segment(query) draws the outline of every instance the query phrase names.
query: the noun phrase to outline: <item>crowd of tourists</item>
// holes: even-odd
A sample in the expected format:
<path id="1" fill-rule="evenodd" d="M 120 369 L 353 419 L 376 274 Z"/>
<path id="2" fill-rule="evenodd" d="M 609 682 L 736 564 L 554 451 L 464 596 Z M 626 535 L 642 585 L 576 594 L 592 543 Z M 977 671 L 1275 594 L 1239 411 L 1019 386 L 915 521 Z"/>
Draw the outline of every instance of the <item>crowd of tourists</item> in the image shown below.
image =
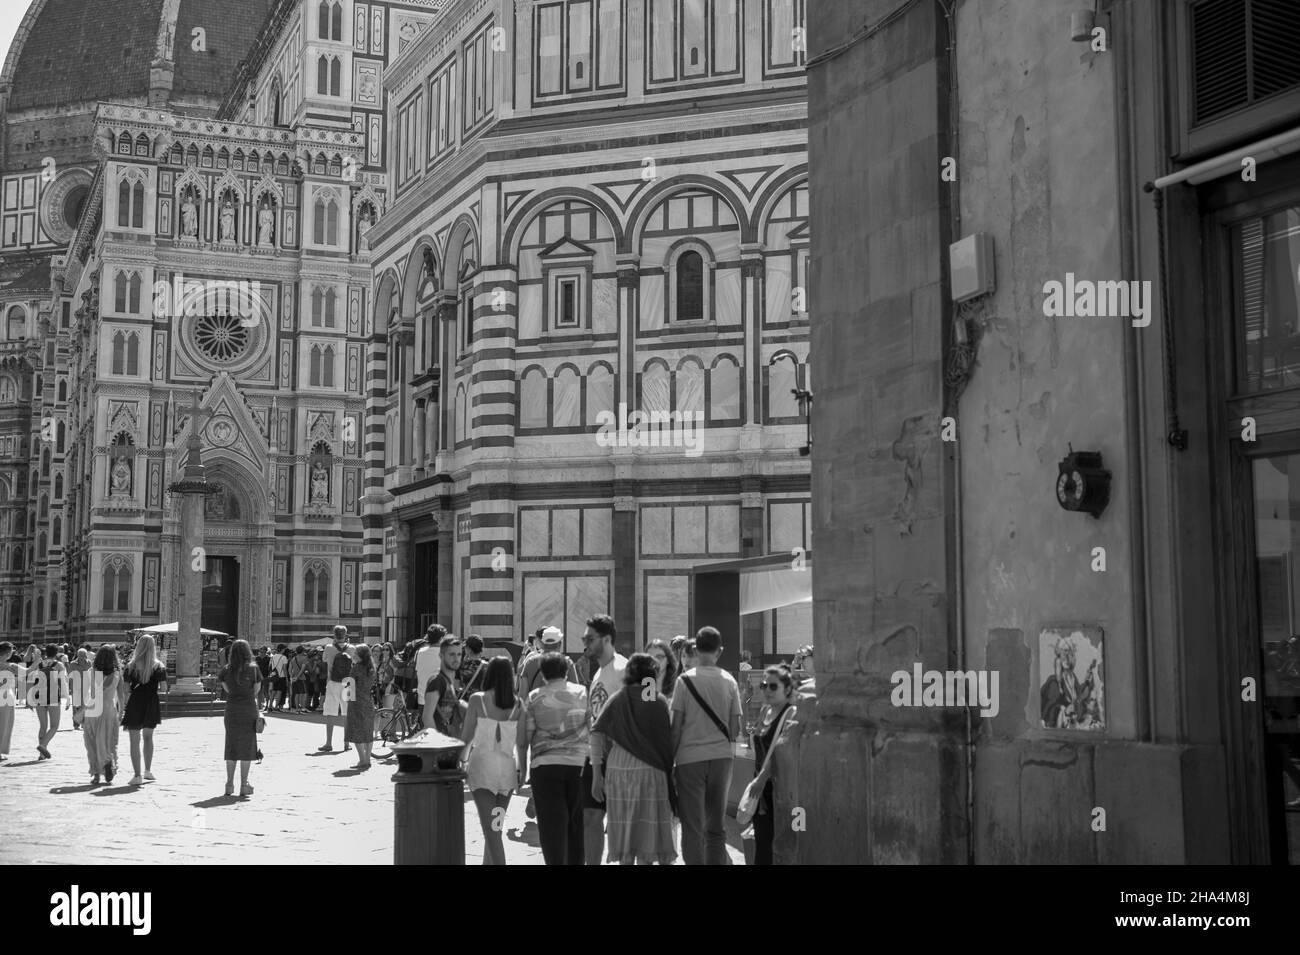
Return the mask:
<path id="1" fill-rule="evenodd" d="M 774 835 L 773 794 L 782 761 L 770 758 L 797 708 L 813 691 L 812 647 L 801 648 L 793 663 L 765 667 L 760 685 L 763 709 L 748 726 L 740 684 L 717 663 L 724 647 L 718 630 L 705 626 L 692 638 L 655 639 L 629 658 L 617 652 L 615 620 L 598 614 L 587 621 L 577 662 L 563 653 L 564 633 L 547 626 L 531 635 L 517 663 L 509 656 L 484 656 L 484 642 L 475 634 L 462 641 L 437 624 L 399 653 L 389 645 L 351 644 L 346 626 L 336 626 L 328 647 L 252 648 L 246 640 L 229 641 L 219 649 L 217 681 L 224 701 L 226 796 L 233 796 L 237 769 L 241 797 L 251 796 L 250 765 L 261 758 L 258 741 L 266 712 L 318 712 L 325 718 L 325 740 L 319 752 L 333 752 L 335 727 L 343 725 L 343 750 L 357 749 L 357 771 L 371 768 L 377 707 L 406 707 L 417 712 L 423 725 L 464 744 L 462 761 L 485 839 L 485 864 L 506 864 L 501 819 L 515 793 L 530 787 L 528 815 L 535 818 L 546 864 L 672 864 L 680 854 L 685 864 L 728 864 L 724 824 L 735 758 L 734 745 L 747 730 L 754 758 L 752 829 L 756 864 L 771 864 Z M 0 681 L 28 689 L 23 699 L 38 711 L 40 760 L 48 759 L 63 708 L 71 708 L 74 727 L 82 729 L 92 784 L 114 781 L 119 727 L 129 732 L 133 787 L 153 779 L 153 731 L 161 721 L 159 692 L 166 692 L 166 675 L 153 638 L 145 633 L 126 656 L 117 646 L 29 648 L 17 661 L 10 643 L 0 643 Z M 8 755 L 15 708 L 0 694 L 0 760 Z"/>
<path id="2" fill-rule="evenodd" d="M 52 758 L 50 747 L 60 727 L 64 710 L 70 710 L 73 728 L 82 732 L 92 784 L 112 783 L 119 769 L 117 752 L 120 729 L 128 730 L 133 775 L 129 785 L 136 786 L 155 779 L 152 769 L 154 751 L 153 732 L 161 721 L 160 692 L 166 692 L 166 669 L 159 657 L 153 636 L 142 635 L 129 652 L 114 643 L 76 649 L 63 645 L 30 646 L 18 659 L 10 642 L 0 642 L 0 761 L 9 759 L 16 708 L 19 703 L 35 710 L 38 722 L 37 754 L 40 762 Z"/>

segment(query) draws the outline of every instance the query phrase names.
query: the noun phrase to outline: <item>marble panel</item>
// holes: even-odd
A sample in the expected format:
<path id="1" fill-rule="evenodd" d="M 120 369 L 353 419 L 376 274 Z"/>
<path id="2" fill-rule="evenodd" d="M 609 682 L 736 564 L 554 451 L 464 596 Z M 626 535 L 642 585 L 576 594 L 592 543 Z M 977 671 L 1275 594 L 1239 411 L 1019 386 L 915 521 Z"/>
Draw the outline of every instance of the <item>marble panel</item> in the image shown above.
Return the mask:
<path id="1" fill-rule="evenodd" d="M 520 394 L 520 428 L 545 428 L 547 424 L 547 379 L 542 371 L 535 369 L 525 375 L 522 382 Z"/>
<path id="2" fill-rule="evenodd" d="M 643 330 L 653 330 L 662 328 L 664 324 L 664 314 L 665 304 L 664 299 L 665 283 L 662 275 L 655 274 L 641 276 L 639 300 L 639 328 Z"/>
<path id="3" fill-rule="evenodd" d="M 549 510 L 541 508 L 521 510 L 520 514 L 521 518 L 520 531 L 520 556 L 526 558 L 549 556 Z"/>
<path id="4" fill-rule="evenodd" d="M 586 620 L 596 615 L 609 613 L 609 585 L 607 575 L 595 576 L 569 577 L 566 581 L 566 612 L 563 627 L 565 635 L 565 652 L 573 652 L 580 649 Z"/>
<path id="5" fill-rule="evenodd" d="M 539 285 L 521 285 L 518 290 L 519 334 L 521 339 L 537 338 L 541 336 L 542 320 L 543 288 Z"/>
<path id="6" fill-rule="evenodd" d="M 671 639 L 672 635 L 687 633 L 689 626 L 689 575 L 654 575 L 645 576 L 646 631 L 643 635 L 643 640 L 658 638 Z"/>
<path id="7" fill-rule="evenodd" d="M 717 269 L 714 274 L 714 319 L 718 325 L 740 325 L 742 321 L 741 292 L 742 287 L 740 270 L 736 269 Z"/>
<path id="8" fill-rule="evenodd" d="M 557 508 L 552 510 L 551 547 L 551 555 L 555 557 L 573 557 L 580 555 L 579 509 L 574 508 Z"/>
<path id="9" fill-rule="evenodd" d="M 597 279 L 592 282 L 592 331 L 597 334 L 615 333 L 618 328 L 618 302 L 617 279 Z"/>
<path id="10" fill-rule="evenodd" d="M 570 369 L 561 369 L 554 378 L 553 391 L 554 409 L 552 427 L 575 427 L 581 424 L 581 383 L 577 373 Z"/>
<path id="11" fill-rule="evenodd" d="M 690 412 L 697 417 L 702 416 L 704 405 L 704 372 L 702 367 L 693 361 L 689 361 L 677 370 L 675 381 L 675 410 L 679 412 Z"/>
<path id="12" fill-rule="evenodd" d="M 597 425 L 597 415 L 604 410 L 616 414 L 613 375 L 601 365 L 592 369 L 586 378 L 587 400 L 586 424 Z"/>
<path id="13" fill-rule="evenodd" d="M 740 550 L 740 539 L 739 528 L 740 510 L 738 505 L 708 506 L 708 553 L 713 554 L 724 554 L 735 553 Z"/>
<path id="14" fill-rule="evenodd" d="M 564 579 L 559 577 L 525 576 L 523 592 L 523 619 L 524 629 L 532 631 L 539 627 L 555 625 L 561 625 L 564 611 Z"/>
<path id="15" fill-rule="evenodd" d="M 740 418 L 740 373 L 738 365 L 731 361 L 720 361 L 710 372 L 710 401 L 709 416 L 710 420 L 732 420 Z"/>
<path id="16" fill-rule="evenodd" d="M 805 510 L 803 502 L 778 502 L 770 503 L 769 512 L 769 544 L 768 549 L 770 553 L 789 552 L 798 547 L 804 547 L 804 526 L 803 521 Z"/>
<path id="17" fill-rule="evenodd" d="M 673 534 L 674 540 L 673 552 L 679 554 L 688 553 L 693 554 L 704 553 L 706 546 L 705 536 L 706 520 L 706 508 L 702 506 L 675 507 Z"/>
<path id="18" fill-rule="evenodd" d="M 641 508 L 641 555 L 650 555 L 669 554 L 672 552 L 671 527 L 672 507 L 649 506 Z"/>
<path id="19" fill-rule="evenodd" d="M 582 552 L 584 556 L 595 557 L 604 557 L 612 554 L 612 510 L 607 508 L 586 508 L 583 512 L 583 524 L 582 528 L 583 542 Z"/>
<path id="20" fill-rule="evenodd" d="M 783 256 L 777 256 L 766 259 L 765 310 L 763 318 L 765 322 L 779 322 L 788 321 L 791 316 L 791 259 Z"/>

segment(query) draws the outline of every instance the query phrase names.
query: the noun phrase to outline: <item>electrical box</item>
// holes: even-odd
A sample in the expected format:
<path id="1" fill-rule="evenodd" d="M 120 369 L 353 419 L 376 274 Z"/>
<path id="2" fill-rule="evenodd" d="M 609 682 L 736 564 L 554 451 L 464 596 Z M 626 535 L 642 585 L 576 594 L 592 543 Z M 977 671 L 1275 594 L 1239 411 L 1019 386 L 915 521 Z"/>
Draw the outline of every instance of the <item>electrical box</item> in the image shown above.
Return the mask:
<path id="1" fill-rule="evenodd" d="M 986 233 L 977 233 L 965 237 L 950 245 L 950 282 L 952 299 L 956 304 L 993 292 L 995 288 L 994 247 L 992 236 Z"/>

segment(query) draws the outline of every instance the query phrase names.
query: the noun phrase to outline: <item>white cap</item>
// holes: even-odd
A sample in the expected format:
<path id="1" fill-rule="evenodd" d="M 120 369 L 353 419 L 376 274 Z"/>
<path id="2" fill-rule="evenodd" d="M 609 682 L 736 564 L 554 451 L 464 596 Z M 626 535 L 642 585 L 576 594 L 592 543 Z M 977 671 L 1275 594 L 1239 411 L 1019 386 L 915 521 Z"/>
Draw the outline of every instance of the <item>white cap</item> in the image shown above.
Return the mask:
<path id="1" fill-rule="evenodd" d="M 563 644 L 563 632 L 558 628 L 552 626 L 544 629 L 541 636 L 541 641 L 544 646 L 558 646 Z"/>

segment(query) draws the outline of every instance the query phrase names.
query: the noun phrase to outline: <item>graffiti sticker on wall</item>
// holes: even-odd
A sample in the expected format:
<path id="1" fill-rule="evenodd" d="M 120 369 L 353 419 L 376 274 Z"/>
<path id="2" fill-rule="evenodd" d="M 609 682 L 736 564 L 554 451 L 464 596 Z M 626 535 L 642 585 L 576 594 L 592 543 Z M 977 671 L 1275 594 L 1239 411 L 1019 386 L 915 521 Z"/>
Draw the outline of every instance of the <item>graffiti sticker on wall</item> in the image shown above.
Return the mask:
<path id="1" fill-rule="evenodd" d="M 1039 647 L 1040 695 L 1040 719 L 1042 728 L 1051 729 L 1101 731 L 1105 729 L 1105 708 L 1103 652 L 1104 635 L 1100 627 L 1050 627 L 1041 631 Z"/>

